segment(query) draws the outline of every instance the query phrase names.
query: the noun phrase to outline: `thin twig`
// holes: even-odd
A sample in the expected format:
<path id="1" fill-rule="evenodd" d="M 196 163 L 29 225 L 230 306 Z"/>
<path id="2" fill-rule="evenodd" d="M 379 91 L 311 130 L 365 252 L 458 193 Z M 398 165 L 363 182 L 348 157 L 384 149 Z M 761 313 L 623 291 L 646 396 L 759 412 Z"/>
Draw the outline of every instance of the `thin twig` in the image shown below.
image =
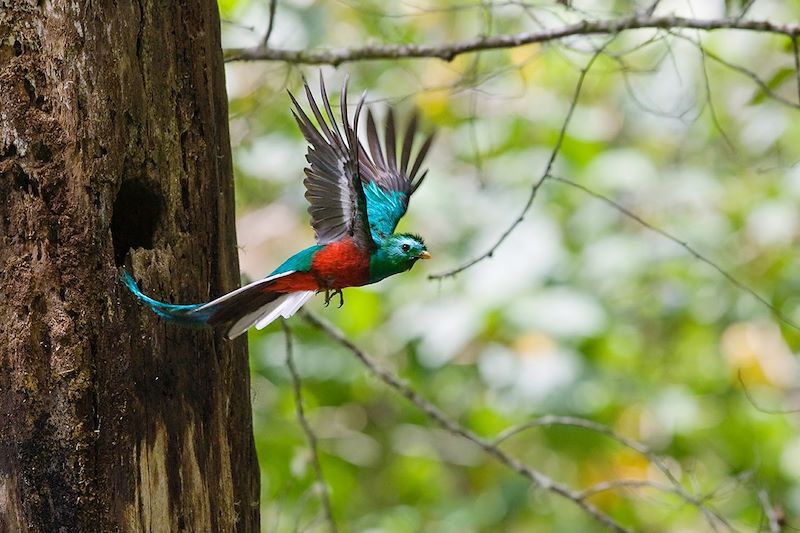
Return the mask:
<path id="1" fill-rule="evenodd" d="M 686 491 L 664 461 L 655 453 L 642 443 L 619 434 L 608 426 L 586 419 L 569 416 L 547 415 L 507 429 L 496 436 L 491 442 L 496 446 L 512 437 L 532 428 L 552 426 L 568 426 L 591 431 L 601 434 L 642 455 L 661 472 L 672 484 L 665 489 L 661 489 L 654 483 L 650 483 L 651 487 L 673 493 L 702 512 L 712 529 L 716 529 L 715 520 L 732 530 L 731 524 L 721 515 L 702 503 L 708 498 L 696 498 Z M 584 496 L 591 495 L 614 487 L 614 481 L 604 482 L 609 487 L 598 491 L 591 487 L 583 491 Z"/>
<path id="2" fill-rule="evenodd" d="M 647 229 L 660 235 L 678 245 L 688 252 L 693 257 L 709 266 L 721 275 L 736 288 L 748 294 L 771 311 L 776 318 L 793 329 L 800 331 L 800 327 L 769 301 L 721 266 L 698 251 L 691 245 L 663 229 L 648 222 L 641 217 L 612 199 L 576 182 L 562 177 L 552 176 L 553 181 L 565 184 L 580 190 L 589 195 L 607 204 L 627 217 L 635 221 Z"/>
<path id="3" fill-rule="evenodd" d="M 797 81 L 798 101 L 798 105 L 800 105 L 800 50 L 798 44 L 798 37 L 795 36 L 792 40 L 793 51 L 795 67 Z"/>
<path id="4" fill-rule="evenodd" d="M 738 379 L 741 385 L 746 398 L 753 408 L 760 412 L 765 414 L 778 415 L 794 414 L 800 412 L 800 408 L 796 409 L 771 409 L 765 408 L 759 405 L 752 396 L 748 385 L 745 383 L 741 369 L 738 373 Z"/>
<path id="5" fill-rule="evenodd" d="M 495 445 L 499 445 L 510 438 L 531 428 L 551 426 L 570 426 L 595 432 L 604 435 L 637 452 L 644 456 L 651 462 L 674 484 L 680 484 L 662 460 L 645 445 L 634 440 L 620 435 L 607 426 L 587 419 L 569 416 L 547 415 L 516 426 L 511 427 L 498 434 L 491 442 Z"/>
<path id="6" fill-rule="evenodd" d="M 655 11 L 658 7 L 662 0 L 654 0 L 650 5 L 644 12 L 646 16 L 648 16 L 652 17 Z"/>
<path id="7" fill-rule="evenodd" d="M 679 491 L 673 486 L 645 479 L 618 479 L 599 482 L 581 491 L 581 495 L 585 497 L 591 497 L 601 493 L 622 488 L 650 488 L 661 492 L 673 494 L 690 504 L 695 504 L 695 500 L 686 500 L 683 493 Z"/>
<path id="8" fill-rule="evenodd" d="M 628 17 L 606 20 L 586 20 L 556 28 L 506 35 L 479 37 L 460 42 L 437 44 L 378 44 L 352 48 L 292 50 L 270 48 L 262 46 L 226 50 L 226 61 L 241 61 L 264 60 L 306 64 L 329 64 L 334 66 L 347 62 L 369 60 L 411 58 L 436 58 L 449 61 L 462 54 L 486 50 L 513 48 L 535 43 L 549 42 L 579 35 L 609 34 L 614 35 L 626 30 L 643 29 L 694 29 L 708 31 L 724 29 L 731 29 L 779 34 L 794 37 L 800 35 L 800 23 L 781 24 L 768 21 L 744 20 L 737 18 L 703 19 L 668 16 L 652 17 L 643 12 Z"/>
<path id="9" fill-rule="evenodd" d="M 736 149 L 729 137 L 723 128 L 716 110 L 712 93 L 707 61 L 707 50 L 698 37 L 698 48 L 701 57 L 702 71 L 707 104 L 712 122 L 724 141 L 730 152 L 735 157 L 737 153 Z"/>
<path id="10" fill-rule="evenodd" d="M 755 2 L 757 0 L 746 0 L 746 2 L 741 9 L 740 13 L 736 18 L 741 19 L 746 16 L 747 12 L 748 12 Z"/>
<path id="11" fill-rule="evenodd" d="M 679 120 L 687 124 L 692 122 L 698 118 L 701 111 L 696 112 L 696 116 L 687 118 L 688 114 L 696 107 L 696 103 L 692 102 L 683 110 L 666 111 L 646 103 L 639 97 L 631 79 L 631 74 L 654 74 L 660 67 L 668 57 L 681 84 L 683 83 L 674 55 L 670 41 L 664 37 L 664 32 L 659 32 L 643 43 L 632 49 L 623 53 L 608 53 L 607 57 L 618 63 L 620 67 L 619 71 L 628 94 L 635 105 L 644 112 L 652 114 L 656 116 Z M 647 46 L 655 42 L 663 42 L 665 49 L 662 56 L 655 60 L 651 66 L 635 69 L 623 58 L 627 53 L 635 51 L 641 47 Z"/>
<path id="12" fill-rule="evenodd" d="M 424 398 L 398 377 L 378 364 L 375 360 L 354 344 L 339 330 L 330 324 L 307 311 L 301 310 L 300 315 L 310 324 L 320 330 L 347 349 L 377 378 L 419 408 L 425 415 L 451 434 L 461 437 L 478 446 L 501 463 L 529 480 L 536 486 L 572 502 L 603 526 L 617 532 L 626 532 L 630 530 L 582 498 L 580 493 L 531 468 L 485 439 L 466 429 Z"/>
<path id="13" fill-rule="evenodd" d="M 269 16 L 268 27 L 264 37 L 262 41 L 262 47 L 267 48 L 269 40 L 273 31 L 274 27 L 275 19 L 277 4 L 277 0 L 270 0 L 269 9 Z"/>
<path id="14" fill-rule="evenodd" d="M 796 109 L 800 109 L 800 103 L 796 103 L 778 94 L 763 80 L 754 72 L 744 67 L 729 62 L 721 57 L 706 49 L 702 50 L 706 57 L 710 58 L 724 66 L 748 77 L 754 82 L 765 95 L 774 100 L 789 107 Z M 701 44 L 690 37 L 673 31 L 667 31 L 670 35 L 687 41 L 701 48 Z"/>
<path id="15" fill-rule="evenodd" d="M 710 499 L 714 493 L 700 499 L 695 498 L 689 495 L 682 488 L 653 481 L 644 479 L 618 479 L 600 482 L 585 489 L 581 493 L 582 496 L 588 498 L 607 491 L 622 489 L 636 489 L 649 488 L 660 492 L 673 494 L 688 504 L 691 505 L 704 513 L 710 526 L 713 531 L 718 531 L 717 525 L 712 518 L 717 518 L 725 527 L 727 531 L 735 531 L 733 525 L 716 513 L 709 515 L 708 508 L 704 505 L 704 501 Z"/>
<path id="16" fill-rule="evenodd" d="M 306 436 L 310 448 L 312 465 L 315 473 L 324 515 L 330 531 L 336 533 L 337 529 L 333 516 L 328 490 L 319 459 L 317 442 L 317 438 L 305 416 L 302 393 L 301 379 L 294 364 L 293 353 L 292 332 L 285 319 L 281 319 L 281 323 L 284 331 L 286 342 L 286 363 L 292 378 L 297 418 Z"/>
<path id="17" fill-rule="evenodd" d="M 557 140 L 552 150 L 544 172 L 532 187 L 528 198 L 522 210 L 515 220 L 511 223 L 492 246 L 484 253 L 455 268 L 439 273 L 429 275 L 428 280 L 440 279 L 452 277 L 486 259 L 491 258 L 498 248 L 523 221 L 534 201 L 540 188 L 549 177 L 553 166 L 564 140 L 572 116 L 577 105 L 584 81 L 588 72 L 595 61 L 610 42 L 608 41 L 594 53 L 585 66 L 581 69 L 566 116 L 561 126 Z"/>
<path id="18" fill-rule="evenodd" d="M 301 310 L 300 314 L 305 320 L 351 352 L 373 375 L 412 403 L 446 431 L 463 438 L 482 448 L 486 453 L 541 488 L 571 501 L 601 524 L 615 531 L 629 530 L 585 500 L 601 491 L 623 486 L 646 486 L 674 494 L 703 513 L 712 529 L 716 531 L 718 523 L 733 531 L 731 524 L 723 517 L 704 503 L 712 498 L 715 493 L 698 498 L 688 493 L 670 471 L 663 461 L 643 444 L 622 436 L 605 426 L 589 420 L 564 416 L 544 416 L 530 423 L 507 430 L 493 439 L 482 438 L 452 419 L 438 408 L 420 395 L 400 378 L 384 368 L 346 337 L 340 330 L 306 310 Z M 668 478 L 672 485 L 666 485 L 655 482 L 630 480 L 610 481 L 582 490 L 574 490 L 531 468 L 498 447 L 501 442 L 533 425 L 568 425 L 601 433 L 644 455 Z"/>

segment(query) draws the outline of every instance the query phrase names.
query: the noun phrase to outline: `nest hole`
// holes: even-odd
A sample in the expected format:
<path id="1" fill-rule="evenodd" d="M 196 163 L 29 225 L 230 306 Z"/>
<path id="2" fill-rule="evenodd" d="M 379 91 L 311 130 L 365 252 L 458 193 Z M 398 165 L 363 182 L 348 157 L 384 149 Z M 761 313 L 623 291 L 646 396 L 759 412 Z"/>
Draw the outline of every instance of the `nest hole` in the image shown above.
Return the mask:
<path id="1" fill-rule="evenodd" d="M 115 262 L 116 266 L 123 266 L 128 250 L 138 248 L 153 249 L 154 236 L 160 217 L 162 209 L 162 196 L 153 184 L 137 180 L 132 180 L 123 183 L 115 199 L 111 224 L 111 229 Z"/>

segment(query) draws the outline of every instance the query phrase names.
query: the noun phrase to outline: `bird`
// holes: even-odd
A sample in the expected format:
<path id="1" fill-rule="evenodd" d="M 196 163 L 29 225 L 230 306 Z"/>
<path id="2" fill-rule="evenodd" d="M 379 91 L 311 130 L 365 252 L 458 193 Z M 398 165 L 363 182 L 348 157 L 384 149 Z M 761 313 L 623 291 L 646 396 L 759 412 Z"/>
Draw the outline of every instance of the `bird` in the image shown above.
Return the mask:
<path id="1" fill-rule="evenodd" d="M 412 113 L 398 147 L 399 131 L 391 105 L 386 113 L 382 141 L 372 110 L 366 112 L 366 149 L 359 138 L 359 123 L 367 92 L 363 92 L 356 105 L 353 120 L 349 120 L 347 98 L 348 82 L 345 76 L 340 95 L 341 128 L 333 112 L 321 72 L 319 84 L 324 116 L 305 78 L 303 85 L 313 121 L 291 92 L 287 91 L 293 107 L 292 114 L 308 144 L 304 182 L 316 244 L 295 253 L 265 277 L 204 303 L 188 304 L 172 304 L 156 300 L 144 294 L 131 273 L 123 269 L 122 280 L 134 296 L 163 319 L 180 325 L 225 327 L 227 339 L 237 338 L 252 326 L 262 329 L 279 317 L 290 318 L 317 293 L 325 293 L 325 306 L 338 294 L 340 307 L 345 304 L 342 289 L 371 284 L 411 269 L 418 260 L 430 259 L 431 255 L 422 237 L 409 233 L 394 233 L 399 221 L 407 211 L 410 198 L 418 189 L 429 172 L 421 168 L 434 138 L 434 130 L 416 143 L 419 122 L 417 112 Z"/>

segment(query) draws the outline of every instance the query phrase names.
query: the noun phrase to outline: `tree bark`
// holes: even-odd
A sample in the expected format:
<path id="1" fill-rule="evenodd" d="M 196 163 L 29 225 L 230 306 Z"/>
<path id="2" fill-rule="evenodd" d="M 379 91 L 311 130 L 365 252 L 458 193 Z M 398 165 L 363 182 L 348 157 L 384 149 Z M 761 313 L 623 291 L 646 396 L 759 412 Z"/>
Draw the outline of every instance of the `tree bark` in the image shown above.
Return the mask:
<path id="1" fill-rule="evenodd" d="M 165 324 L 138 304 L 119 282 L 119 267 L 126 263 L 148 293 L 176 302 L 204 301 L 234 288 L 238 281 L 231 164 L 218 15 L 215 1 L 136 2 L 0 0 L 0 532 L 168 531 L 258 531 L 258 469 L 253 446 L 246 341 L 227 342 L 214 331 L 182 329 Z"/>

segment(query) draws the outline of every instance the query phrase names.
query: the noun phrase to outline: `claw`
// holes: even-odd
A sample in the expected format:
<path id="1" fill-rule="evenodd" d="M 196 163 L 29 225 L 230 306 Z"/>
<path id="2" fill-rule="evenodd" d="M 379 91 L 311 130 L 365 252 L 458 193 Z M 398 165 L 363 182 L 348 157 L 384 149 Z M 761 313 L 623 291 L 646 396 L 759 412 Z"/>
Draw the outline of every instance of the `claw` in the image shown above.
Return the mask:
<path id="1" fill-rule="evenodd" d="M 341 308 L 344 304 L 343 293 L 341 289 L 325 289 L 325 299 L 324 303 L 325 307 L 329 306 L 331 300 L 338 294 L 340 301 L 338 308 Z"/>

